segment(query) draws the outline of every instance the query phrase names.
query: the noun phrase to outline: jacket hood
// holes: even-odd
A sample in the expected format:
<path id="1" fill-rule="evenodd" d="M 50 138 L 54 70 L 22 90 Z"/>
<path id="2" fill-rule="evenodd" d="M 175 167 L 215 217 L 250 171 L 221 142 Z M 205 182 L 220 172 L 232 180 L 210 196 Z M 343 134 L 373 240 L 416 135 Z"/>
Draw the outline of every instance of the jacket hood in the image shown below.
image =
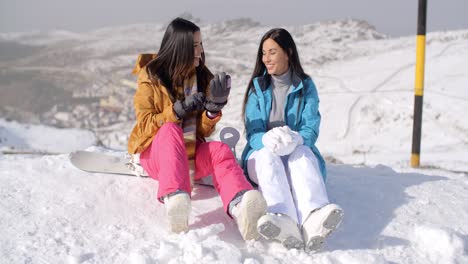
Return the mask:
<path id="1" fill-rule="evenodd" d="M 140 54 L 137 59 L 136 63 L 132 71 L 133 76 L 134 75 L 138 75 L 139 73 L 146 65 L 157 57 L 157 54 Z"/>

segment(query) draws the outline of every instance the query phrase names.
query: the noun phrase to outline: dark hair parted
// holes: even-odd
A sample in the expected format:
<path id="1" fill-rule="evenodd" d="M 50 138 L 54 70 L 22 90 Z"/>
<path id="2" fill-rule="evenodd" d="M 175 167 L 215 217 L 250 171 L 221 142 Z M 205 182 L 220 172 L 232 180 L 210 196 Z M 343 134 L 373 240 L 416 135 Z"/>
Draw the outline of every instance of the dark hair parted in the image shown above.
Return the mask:
<path id="1" fill-rule="evenodd" d="M 255 89 L 253 83 L 254 78 L 259 77 L 265 75 L 266 86 L 269 86 L 271 82 L 271 76 L 266 73 L 266 67 L 262 60 L 263 54 L 263 44 L 267 39 L 271 39 L 277 43 L 283 50 L 287 54 L 289 61 L 289 68 L 292 74 L 299 76 L 303 80 L 309 77 L 304 71 L 301 65 L 297 49 L 294 41 L 290 33 L 286 30 L 282 28 L 273 28 L 264 34 L 264 35 L 261 39 L 257 54 L 255 66 L 253 73 L 247 87 L 244 99 L 242 114 L 244 117 L 245 113 L 245 109 L 248 97 L 250 90 L 255 93 Z"/>
<path id="2" fill-rule="evenodd" d="M 148 74 L 154 83 L 159 80 L 168 90 L 173 99 L 180 97 L 174 87 L 183 85 L 183 80 L 192 76 L 196 71 L 199 91 L 204 92 L 213 76 L 205 65 L 205 57 L 204 52 L 202 52 L 199 66 L 195 68 L 194 63 L 195 54 L 194 53 L 194 33 L 199 32 L 200 28 L 192 22 L 182 18 L 176 18 L 170 22 L 166 29 L 156 58 L 147 65 L 147 70 Z"/>

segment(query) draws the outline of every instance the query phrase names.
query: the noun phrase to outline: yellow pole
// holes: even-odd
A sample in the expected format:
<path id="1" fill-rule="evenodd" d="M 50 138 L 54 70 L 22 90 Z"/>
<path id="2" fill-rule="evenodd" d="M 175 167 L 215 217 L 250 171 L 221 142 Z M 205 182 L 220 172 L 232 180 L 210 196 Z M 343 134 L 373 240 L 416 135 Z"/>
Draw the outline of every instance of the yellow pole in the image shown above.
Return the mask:
<path id="1" fill-rule="evenodd" d="M 419 0 L 418 11 L 418 26 L 417 33 L 416 56 L 416 61 L 414 98 L 413 133 L 412 144 L 411 167 L 420 167 L 420 150 L 421 138 L 422 118 L 424 83 L 425 54 L 426 34 L 426 22 L 427 4 L 427 0 Z"/>

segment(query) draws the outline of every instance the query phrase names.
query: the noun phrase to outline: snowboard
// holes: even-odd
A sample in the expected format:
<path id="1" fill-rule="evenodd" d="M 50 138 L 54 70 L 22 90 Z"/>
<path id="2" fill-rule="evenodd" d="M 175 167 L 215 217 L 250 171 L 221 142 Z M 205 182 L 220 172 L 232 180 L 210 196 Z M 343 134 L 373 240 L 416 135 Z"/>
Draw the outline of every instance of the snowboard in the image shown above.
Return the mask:
<path id="1" fill-rule="evenodd" d="M 70 153 L 70 161 L 75 167 L 84 171 L 94 173 L 115 174 L 131 176 L 135 176 L 148 177 L 147 173 L 143 173 L 138 176 L 131 167 L 130 157 L 128 157 L 126 153 L 107 153 L 103 152 L 81 151 L 82 150 Z"/>
<path id="2" fill-rule="evenodd" d="M 72 165 L 81 170 L 92 173 L 114 174 L 117 175 L 133 176 L 148 177 L 148 175 L 139 164 L 140 163 L 131 160 L 131 156 L 123 152 L 97 152 L 80 150 L 75 152 L 70 153 L 70 161 Z M 228 145 L 236 157 L 235 147 L 240 137 L 239 131 L 232 127 L 225 127 L 220 132 L 220 140 Z M 195 184 L 206 185 L 213 185 L 211 176 L 195 181 Z"/>

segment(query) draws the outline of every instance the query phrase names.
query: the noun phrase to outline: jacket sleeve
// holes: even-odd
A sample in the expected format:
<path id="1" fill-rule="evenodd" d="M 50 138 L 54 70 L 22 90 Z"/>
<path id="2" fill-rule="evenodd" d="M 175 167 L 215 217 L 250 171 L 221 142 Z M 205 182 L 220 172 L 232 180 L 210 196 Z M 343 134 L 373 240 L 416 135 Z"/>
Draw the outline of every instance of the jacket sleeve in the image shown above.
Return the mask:
<path id="1" fill-rule="evenodd" d="M 311 79 L 308 79 L 305 83 L 305 92 L 303 96 L 304 103 L 304 107 L 301 115 L 299 124 L 298 131 L 304 139 L 304 144 L 311 147 L 315 144 L 318 138 L 321 119 L 321 116 L 319 110 L 319 100 L 317 91 L 315 85 Z"/>
<path id="2" fill-rule="evenodd" d="M 214 118 L 212 119 L 207 116 L 206 110 L 204 111 L 203 111 L 199 119 L 198 118 L 197 131 L 197 135 L 198 135 L 204 138 L 209 137 L 215 130 L 216 125 L 222 117 L 222 113 L 220 111 L 220 114 Z"/>
<path id="3" fill-rule="evenodd" d="M 246 105 L 245 112 L 245 123 L 247 138 L 247 142 L 254 150 L 258 150 L 264 147 L 262 140 L 263 135 L 265 134 L 267 129 L 265 123 L 262 118 L 261 113 L 265 111 L 264 108 L 261 112 L 257 94 L 250 89 L 249 93 L 248 98 Z"/>
<path id="4" fill-rule="evenodd" d="M 172 104 L 167 106 L 164 108 L 161 91 L 154 89 L 154 85 L 147 81 L 142 81 L 138 80 L 138 87 L 134 97 L 134 103 L 138 129 L 141 136 L 151 136 L 155 135 L 161 126 L 168 122 L 180 123 L 172 109 Z M 161 98 L 154 98 L 159 97 Z"/>

